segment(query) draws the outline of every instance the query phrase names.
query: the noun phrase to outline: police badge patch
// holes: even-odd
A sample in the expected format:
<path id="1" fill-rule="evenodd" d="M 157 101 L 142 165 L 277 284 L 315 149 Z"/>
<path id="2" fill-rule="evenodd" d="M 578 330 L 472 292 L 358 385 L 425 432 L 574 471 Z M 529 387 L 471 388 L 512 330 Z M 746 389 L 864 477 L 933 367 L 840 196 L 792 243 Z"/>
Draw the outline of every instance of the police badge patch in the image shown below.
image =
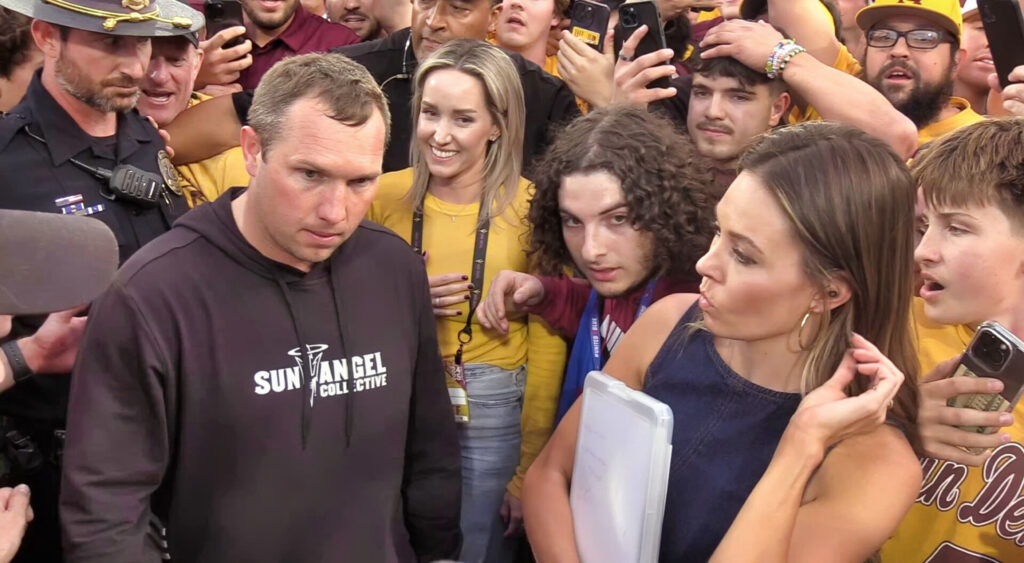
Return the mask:
<path id="1" fill-rule="evenodd" d="M 163 149 L 158 152 L 158 165 L 166 186 L 174 193 L 180 197 L 183 193 L 180 184 L 179 176 L 174 166 L 171 162 L 168 155 Z"/>

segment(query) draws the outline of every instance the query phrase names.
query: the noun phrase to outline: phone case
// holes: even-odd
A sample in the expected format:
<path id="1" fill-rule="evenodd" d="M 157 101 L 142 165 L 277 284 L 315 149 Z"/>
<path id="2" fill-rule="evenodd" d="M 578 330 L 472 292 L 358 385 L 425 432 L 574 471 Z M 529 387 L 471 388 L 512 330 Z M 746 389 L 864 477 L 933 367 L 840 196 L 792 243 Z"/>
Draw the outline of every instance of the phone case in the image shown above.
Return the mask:
<path id="1" fill-rule="evenodd" d="M 1018 66 L 1024 65 L 1024 18 L 1018 0 L 978 0 L 978 7 L 985 33 L 988 39 L 993 60 L 1001 86 L 1005 89 L 1010 83 L 1008 77 L 1012 70 Z"/>
<path id="2" fill-rule="evenodd" d="M 619 22 L 615 28 L 615 48 L 616 54 L 620 52 L 625 41 L 629 39 L 636 30 L 643 25 L 648 26 L 648 31 L 638 45 L 636 51 L 633 55 L 634 59 L 667 47 L 659 9 L 656 3 L 649 0 L 624 4 L 619 9 Z M 648 88 L 666 88 L 670 86 L 668 78 L 663 77 L 649 83 Z"/>
<path id="3" fill-rule="evenodd" d="M 242 8 L 239 0 L 207 0 L 204 4 L 204 14 L 206 18 L 206 39 L 227 28 L 243 25 Z M 244 35 L 228 41 L 222 48 L 230 48 L 242 44 L 245 40 Z"/>
<path id="4" fill-rule="evenodd" d="M 604 52 L 604 42 L 610 17 L 610 9 L 604 4 L 587 0 L 577 0 L 573 3 L 570 30 L 571 34 L 589 45 L 599 52 Z"/>
<path id="5" fill-rule="evenodd" d="M 947 406 L 973 409 L 991 412 L 1010 412 L 1024 393 L 1024 343 L 1012 333 L 996 322 L 984 322 L 979 328 L 963 356 L 953 376 L 958 377 L 986 377 L 1000 379 L 1004 384 L 1004 391 L 999 394 L 979 394 L 959 395 L 948 400 Z M 994 367 L 984 361 L 983 341 L 990 341 L 992 337 L 1007 345 L 1009 357 L 1001 367 Z M 995 429 L 991 427 L 959 426 L 962 430 L 982 434 L 994 433 Z M 966 448 L 973 453 L 985 452 L 985 448 Z"/>

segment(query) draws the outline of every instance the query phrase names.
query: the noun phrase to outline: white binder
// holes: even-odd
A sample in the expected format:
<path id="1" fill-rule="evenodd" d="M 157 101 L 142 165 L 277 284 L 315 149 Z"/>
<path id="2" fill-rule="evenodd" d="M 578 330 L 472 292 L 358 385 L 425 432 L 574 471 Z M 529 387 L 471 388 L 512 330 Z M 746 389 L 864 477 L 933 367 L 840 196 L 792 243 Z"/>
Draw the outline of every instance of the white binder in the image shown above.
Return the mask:
<path id="1" fill-rule="evenodd" d="M 577 549 L 582 563 L 652 563 L 657 561 L 671 458 L 673 414 L 669 406 L 641 392 L 629 388 L 622 382 L 599 371 L 592 371 L 587 376 L 582 397 L 582 409 L 570 493 L 570 499 Z"/>

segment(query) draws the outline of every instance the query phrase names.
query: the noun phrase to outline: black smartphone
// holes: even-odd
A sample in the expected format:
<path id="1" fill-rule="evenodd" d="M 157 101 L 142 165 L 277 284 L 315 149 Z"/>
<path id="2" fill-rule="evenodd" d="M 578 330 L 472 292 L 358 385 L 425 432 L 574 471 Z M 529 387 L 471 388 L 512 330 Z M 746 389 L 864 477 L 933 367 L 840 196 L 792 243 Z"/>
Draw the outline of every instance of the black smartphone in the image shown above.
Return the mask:
<path id="1" fill-rule="evenodd" d="M 615 28 L 615 50 L 617 55 L 621 50 L 624 42 L 628 40 L 637 29 L 644 25 L 649 29 L 638 45 L 633 59 L 668 47 L 657 3 L 651 0 L 644 1 L 622 4 L 619 9 L 619 21 Z M 667 88 L 670 86 L 668 77 L 662 77 L 651 82 L 647 88 Z"/>
<path id="2" fill-rule="evenodd" d="M 1024 18 L 1018 0 L 978 0 L 978 7 L 985 33 L 988 39 L 990 49 L 1001 87 L 1005 88 L 1011 84 L 1008 78 L 1013 69 L 1024 64 Z"/>
<path id="3" fill-rule="evenodd" d="M 243 25 L 242 8 L 240 0 L 204 0 L 204 12 L 206 20 L 206 39 L 210 38 L 217 33 L 228 28 Z M 224 44 L 223 48 L 227 49 L 244 43 L 245 39 L 244 35 L 232 39 Z"/>
<path id="4" fill-rule="evenodd" d="M 610 17 L 610 8 L 605 4 L 588 0 L 576 0 L 573 4 L 571 12 L 571 22 L 569 30 L 572 35 L 600 52 L 604 51 L 604 42 Z"/>
<path id="5" fill-rule="evenodd" d="M 953 377 L 989 377 L 1001 380 L 1005 386 L 1000 394 L 979 394 L 959 395 L 948 400 L 947 404 L 951 407 L 971 408 L 991 412 L 1010 412 L 1024 393 L 1024 342 L 997 322 L 989 321 L 980 325 L 954 373 Z M 961 429 L 971 432 L 985 434 L 993 433 L 995 429 L 990 427 L 960 426 Z M 974 453 L 982 453 L 985 448 L 967 448 Z"/>

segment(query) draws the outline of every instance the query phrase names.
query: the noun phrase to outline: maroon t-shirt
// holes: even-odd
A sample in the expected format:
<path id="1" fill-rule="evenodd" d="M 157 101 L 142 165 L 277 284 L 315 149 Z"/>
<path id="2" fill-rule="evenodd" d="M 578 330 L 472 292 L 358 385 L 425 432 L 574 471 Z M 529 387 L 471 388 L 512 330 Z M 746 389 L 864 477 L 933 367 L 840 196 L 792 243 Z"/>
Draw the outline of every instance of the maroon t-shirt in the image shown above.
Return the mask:
<path id="1" fill-rule="evenodd" d="M 552 329 L 569 338 L 575 337 L 592 288 L 585 280 L 566 276 L 550 277 L 539 277 L 545 291 L 544 298 L 540 303 L 528 309 L 529 313 L 538 315 L 546 321 Z M 610 354 L 621 338 L 634 322 L 646 287 L 641 286 L 630 293 L 616 298 L 604 299 L 601 314 L 600 332 L 607 353 Z M 675 293 L 696 293 L 699 289 L 699 282 L 660 278 L 655 284 L 652 297 L 652 304 L 667 295 Z"/>
<path id="2" fill-rule="evenodd" d="M 343 25 L 327 21 L 304 10 L 300 5 L 296 10 L 293 20 L 281 35 L 261 47 L 254 45 L 252 50 L 253 64 L 241 72 L 239 83 L 246 90 L 255 89 L 263 75 L 276 63 L 284 58 L 301 54 L 320 52 L 325 52 L 332 48 L 358 43 L 361 39 L 348 28 Z"/>

